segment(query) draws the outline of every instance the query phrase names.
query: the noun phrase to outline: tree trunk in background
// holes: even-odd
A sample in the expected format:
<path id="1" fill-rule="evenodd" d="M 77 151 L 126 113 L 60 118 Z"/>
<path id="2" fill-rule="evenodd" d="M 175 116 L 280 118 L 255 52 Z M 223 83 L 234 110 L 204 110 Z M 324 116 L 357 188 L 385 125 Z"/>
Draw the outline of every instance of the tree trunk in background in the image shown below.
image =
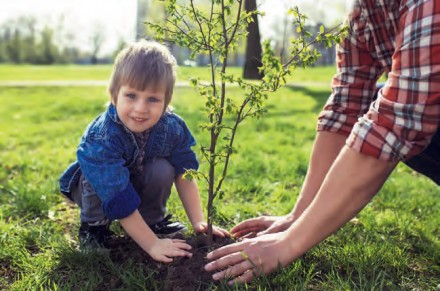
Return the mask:
<path id="1" fill-rule="evenodd" d="M 147 20 L 147 12 L 148 12 L 150 8 L 149 3 L 151 1 L 145 0 L 137 0 L 137 10 L 136 31 L 136 40 L 145 39 L 146 35 L 146 30 L 144 22 Z"/>
<path id="2" fill-rule="evenodd" d="M 262 66 L 261 60 L 262 56 L 262 50 L 258 23 L 258 19 L 257 15 L 253 15 L 253 22 L 249 23 L 247 29 L 248 33 L 246 47 L 246 55 L 244 68 L 243 73 L 243 78 L 248 79 L 261 79 L 264 75 L 258 71 L 258 67 Z M 257 9 L 256 0 L 245 0 L 245 10 L 248 12 L 253 11 Z"/>

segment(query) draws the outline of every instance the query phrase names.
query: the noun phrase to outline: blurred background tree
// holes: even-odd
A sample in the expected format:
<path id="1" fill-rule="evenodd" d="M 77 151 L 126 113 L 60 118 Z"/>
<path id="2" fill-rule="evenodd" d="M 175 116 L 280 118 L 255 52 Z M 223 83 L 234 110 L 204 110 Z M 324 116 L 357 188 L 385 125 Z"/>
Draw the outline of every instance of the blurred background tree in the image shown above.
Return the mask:
<path id="1" fill-rule="evenodd" d="M 257 80 L 261 79 L 265 76 L 259 69 L 262 65 L 262 54 L 261 39 L 258 20 L 258 14 L 252 14 L 252 22 L 249 23 L 247 27 L 246 49 L 245 58 L 245 62 L 243 72 L 243 78 L 248 79 L 253 79 Z M 244 6 L 246 12 L 252 12 L 257 10 L 257 0 L 246 0 Z"/>
<path id="2" fill-rule="evenodd" d="M 73 19 L 74 23 L 68 22 L 71 11 L 66 9 L 63 13 L 55 14 L 51 17 L 51 21 L 46 17 L 36 13 L 32 7 L 28 7 L 29 12 L 20 14 L 3 12 L 6 17 L 0 18 L 0 63 L 28 64 L 62 64 L 69 63 L 86 64 L 111 63 L 116 53 L 127 43 L 135 39 L 146 38 L 152 38 L 153 32 L 145 28 L 144 21 L 150 21 L 155 22 L 163 20 L 167 17 L 164 5 L 167 1 L 136 0 L 127 0 L 123 5 L 117 4 L 108 4 L 100 10 L 94 11 L 97 2 L 76 1 L 75 8 L 82 3 L 80 15 L 83 19 Z M 260 59 L 261 43 L 266 39 L 271 38 L 271 45 L 275 52 L 285 60 L 289 58 L 289 52 L 285 49 L 291 38 L 298 36 L 291 24 L 292 18 L 284 13 L 291 6 L 297 4 L 308 15 L 310 26 L 306 29 L 317 32 L 323 20 L 328 28 L 342 22 L 342 16 L 345 10 L 345 0 L 324 0 L 296 3 L 298 1 L 278 0 L 275 6 L 271 0 L 248 0 L 246 9 L 255 9 L 250 7 L 256 7 L 260 10 L 266 12 L 266 16 L 255 15 L 248 31 L 248 37 L 238 44 L 233 56 L 228 59 L 228 65 L 243 67 L 245 77 L 259 78 L 257 69 Z M 126 7 L 126 11 L 118 11 L 119 15 L 128 15 L 122 20 L 126 23 L 133 23 L 121 33 L 114 29 L 109 31 L 110 24 L 116 21 L 114 17 L 109 16 L 103 20 L 89 21 L 89 26 L 85 29 L 78 24 L 87 21 L 85 12 L 91 11 L 98 15 L 105 15 L 112 7 L 120 9 Z M 191 51 L 187 48 L 178 46 L 170 40 L 169 45 L 179 64 L 183 66 L 207 66 L 209 60 L 206 54 L 198 54 L 195 60 L 190 60 Z M 317 46 L 322 56 L 316 65 L 334 65 L 334 48 L 325 48 Z M 178 0 L 179 5 L 188 5 L 189 0 Z M 211 0 L 197 0 L 198 3 L 209 3 Z M 63 7 L 69 7 L 70 0 L 64 2 Z M 113 44 L 110 50 L 106 46 L 112 40 Z M 38 0 L 34 0 L 31 5 L 39 5 Z M 3 11 L 8 7 L 2 5 Z M 253 74 L 249 73 L 252 67 Z M 122 28 L 122 23 L 117 25 Z"/>

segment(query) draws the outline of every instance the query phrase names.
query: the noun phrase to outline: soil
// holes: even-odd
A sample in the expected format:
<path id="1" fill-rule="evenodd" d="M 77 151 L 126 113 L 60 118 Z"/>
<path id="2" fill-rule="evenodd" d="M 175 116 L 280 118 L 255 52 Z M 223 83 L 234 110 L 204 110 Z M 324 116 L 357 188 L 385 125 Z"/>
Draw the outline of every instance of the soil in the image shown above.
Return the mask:
<path id="1" fill-rule="evenodd" d="M 199 235 L 190 237 L 186 237 L 178 234 L 175 238 L 185 239 L 188 244 L 192 246 L 193 258 L 180 257 L 174 258 L 172 263 L 167 264 L 156 262 L 137 246 L 137 244 L 128 237 L 122 236 L 113 239 L 109 242 L 110 256 L 113 262 L 124 262 L 129 259 L 133 261 L 133 264 L 141 264 L 145 266 L 145 270 L 150 274 L 154 272 L 155 280 L 161 284 L 161 290 L 179 291 L 182 290 L 188 291 L 195 290 L 209 290 L 216 282 L 212 280 L 212 274 L 205 271 L 204 267 L 207 262 L 206 255 L 210 250 L 235 242 L 230 237 L 221 238 L 215 237 L 212 248 L 207 245 L 207 235 Z M 114 289 L 122 286 L 120 280 L 116 279 L 112 282 L 109 282 L 109 288 Z"/>
<path id="2" fill-rule="evenodd" d="M 4 290 L 8 289 L 6 287 L 13 283 L 14 279 L 17 275 L 17 273 L 11 266 L 8 261 L 0 261 L 0 277 L 2 277 L 6 284 L 4 286 L 0 280 L 0 290 Z"/>

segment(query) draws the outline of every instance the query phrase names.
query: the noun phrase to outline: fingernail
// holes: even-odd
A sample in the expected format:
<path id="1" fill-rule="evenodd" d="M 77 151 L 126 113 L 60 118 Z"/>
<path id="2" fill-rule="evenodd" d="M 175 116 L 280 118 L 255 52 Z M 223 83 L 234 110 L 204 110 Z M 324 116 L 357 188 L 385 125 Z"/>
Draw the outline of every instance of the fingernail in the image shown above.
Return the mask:
<path id="1" fill-rule="evenodd" d="M 206 271 L 210 271 L 210 270 L 212 266 L 211 262 L 210 264 L 209 262 L 206 266 L 205 264 L 205 269 Z"/>
<path id="2" fill-rule="evenodd" d="M 217 274 L 215 274 L 211 277 L 215 280 L 218 280 L 219 279 L 219 275 Z"/>
<path id="3" fill-rule="evenodd" d="M 207 259 L 211 259 L 212 258 L 212 254 L 210 253 L 207 254 Z"/>

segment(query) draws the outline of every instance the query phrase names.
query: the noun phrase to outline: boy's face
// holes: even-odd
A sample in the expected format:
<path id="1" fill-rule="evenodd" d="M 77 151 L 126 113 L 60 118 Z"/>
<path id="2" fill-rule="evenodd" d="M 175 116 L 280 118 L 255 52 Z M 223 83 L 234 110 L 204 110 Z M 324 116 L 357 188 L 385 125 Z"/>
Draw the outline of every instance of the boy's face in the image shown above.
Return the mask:
<path id="1" fill-rule="evenodd" d="M 125 126 L 131 131 L 136 133 L 140 133 L 152 128 L 158 122 L 165 110 L 165 89 L 160 89 L 155 91 L 148 88 L 142 92 L 125 85 L 120 88 L 115 106 L 119 117 Z"/>

